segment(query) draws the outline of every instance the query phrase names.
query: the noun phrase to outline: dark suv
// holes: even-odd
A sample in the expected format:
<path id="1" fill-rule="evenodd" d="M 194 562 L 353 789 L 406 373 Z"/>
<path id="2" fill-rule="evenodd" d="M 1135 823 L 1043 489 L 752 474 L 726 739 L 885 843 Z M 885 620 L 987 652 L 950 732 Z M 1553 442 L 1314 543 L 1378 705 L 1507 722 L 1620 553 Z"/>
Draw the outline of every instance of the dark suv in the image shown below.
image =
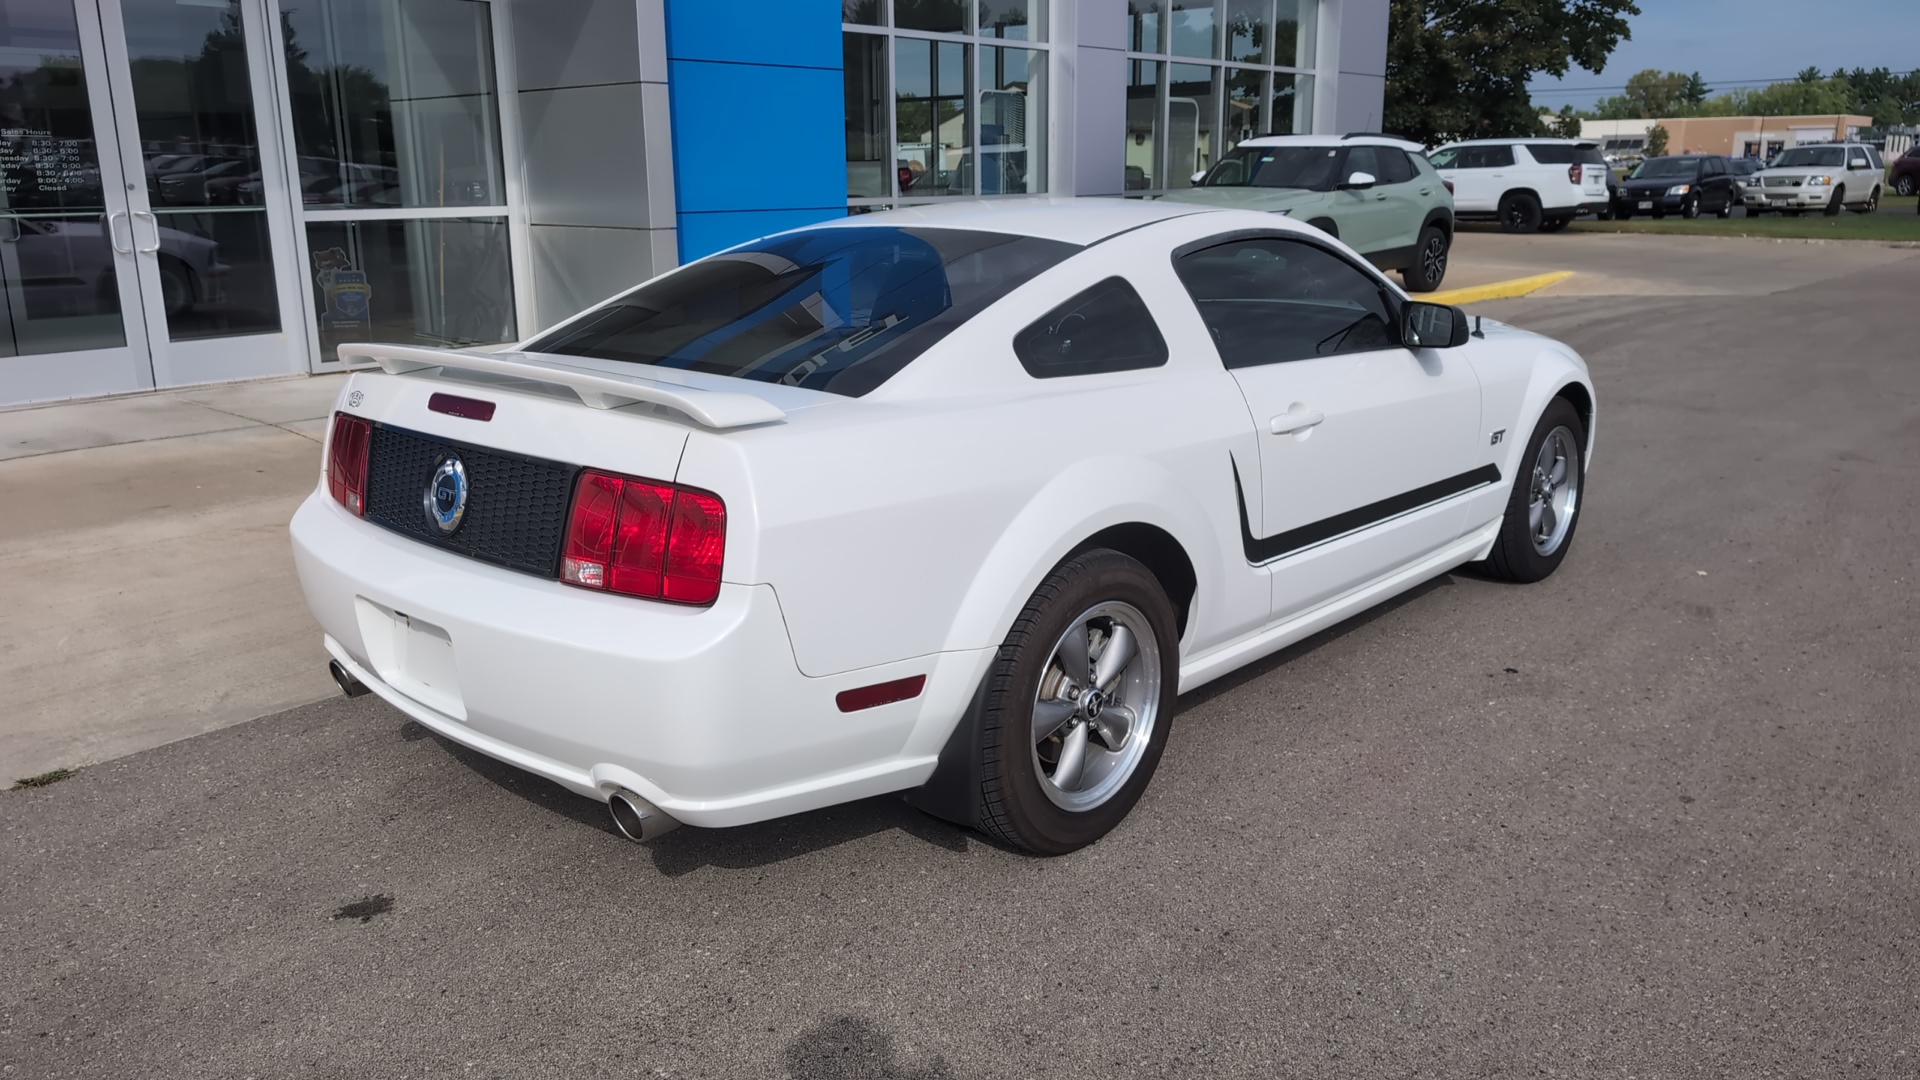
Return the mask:
<path id="1" fill-rule="evenodd" d="M 1889 182 L 1896 193 L 1902 196 L 1912 197 L 1920 190 L 1920 142 L 1894 162 L 1890 171 Z"/>
<path id="2" fill-rule="evenodd" d="M 1649 213 L 1656 217 L 1675 214 L 1688 218 L 1698 217 L 1702 212 L 1711 212 L 1726 219 L 1741 201 L 1740 185 L 1726 158 L 1719 155 L 1677 155 L 1646 159 L 1626 177 L 1616 204 L 1616 215 L 1623 219 L 1638 213 Z"/>

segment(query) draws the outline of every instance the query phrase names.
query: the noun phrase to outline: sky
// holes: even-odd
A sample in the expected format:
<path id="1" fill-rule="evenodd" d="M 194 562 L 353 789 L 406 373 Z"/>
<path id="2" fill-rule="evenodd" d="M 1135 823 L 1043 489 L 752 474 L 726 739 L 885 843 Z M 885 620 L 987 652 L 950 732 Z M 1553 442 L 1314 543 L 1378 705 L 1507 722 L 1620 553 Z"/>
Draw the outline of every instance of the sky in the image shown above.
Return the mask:
<path id="1" fill-rule="evenodd" d="M 1920 30 L 1920 0 L 1827 0 L 1811 5 L 1790 5 L 1783 0 L 1636 0 L 1643 14 L 1629 17 L 1633 39 L 1621 42 L 1600 74 L 1573 69 L 1564 80 L 1536 79 L 1531 87 L 1535 103 L 1555 112 L 1564 104 L 1586 109 L 1602 98 L 1620 93 L 1628 77 L 1646 68 L 1700 73 L 1716 93 L 1744 84 L 1752 86 L 1788 79 L 1811 64 L 1828 73 L 1837 67 L 1886 67 L 1897 72 L 1920 68 L 1920 49 L 1915 49 L 1915 33 Z"/>

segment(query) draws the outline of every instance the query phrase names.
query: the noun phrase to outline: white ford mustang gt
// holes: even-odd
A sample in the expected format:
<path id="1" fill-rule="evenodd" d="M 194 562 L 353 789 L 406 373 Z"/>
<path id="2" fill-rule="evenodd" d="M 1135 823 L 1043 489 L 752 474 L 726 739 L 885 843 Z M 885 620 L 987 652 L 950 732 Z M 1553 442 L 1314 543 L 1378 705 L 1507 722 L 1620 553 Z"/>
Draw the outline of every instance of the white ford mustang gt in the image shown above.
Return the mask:
<path id="1" fill-rule="evenodd" d="M 940 206 L 850 218 L 762 239 L 678 268 L 507 351 L 349 345 L 342 357 L 379 365 L 348 378 L 333 418 L 322 482 L 291 522 L 298 571 L 344 690 L 375 693 L 443 736 L 609 804 L 623 833 L 647 839 L 677 824 L 732 826 L 887 792 L 1036 853 L 1065 853 L 1102 837 L 1139 799 L 1168 740 L 1175 697 L 1465 562 L 1518 582 L 1552 574 L 1573 541 L 1596 410 L 1586 364 L 1563 344 L 1409 298 L 1335 239 L 1263 213 L 1113 200 L 1037 200 Z"/>

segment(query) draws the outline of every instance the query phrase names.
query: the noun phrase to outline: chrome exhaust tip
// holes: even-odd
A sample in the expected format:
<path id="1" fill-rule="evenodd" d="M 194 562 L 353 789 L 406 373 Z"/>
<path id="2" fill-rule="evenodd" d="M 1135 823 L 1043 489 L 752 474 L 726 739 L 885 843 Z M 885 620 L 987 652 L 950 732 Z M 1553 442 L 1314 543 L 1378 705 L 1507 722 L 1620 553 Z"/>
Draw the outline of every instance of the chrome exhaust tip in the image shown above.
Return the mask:
<path id="1" fill-rule="evenodd" d="M 370 689 L 350 673 L 336 660 L 330 660 L 328 664 L 329 674 L 345 695 L 350 698 L 366 695 Z"/>
<path id="2" fill-rule="evenodd" d="M 679 822 L 640 796 L 622 789 L 617 789 L 611 793 L 608 801 L 611 815 L 618 831 L 628 839 L 638 842 L 646 842 L 654 840 L 678 827 Z"/>

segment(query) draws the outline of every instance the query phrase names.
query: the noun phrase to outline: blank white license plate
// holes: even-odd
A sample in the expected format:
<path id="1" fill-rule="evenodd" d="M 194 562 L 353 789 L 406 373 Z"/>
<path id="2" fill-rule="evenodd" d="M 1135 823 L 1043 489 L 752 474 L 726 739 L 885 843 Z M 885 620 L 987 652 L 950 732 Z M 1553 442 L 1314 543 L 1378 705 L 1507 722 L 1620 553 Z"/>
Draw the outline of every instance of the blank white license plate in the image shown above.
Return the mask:
<path id="1" fill-rule="evenodd" d="M 1779 202 L 1787 202 L 1790 197 L 1789 195 L 1769 195 L 1768 197 L 1770 201 Z"/>
<path id="2" fill-rule="evenodd" d="M 1648 201 L 1640 201 L 1638 204 L 1638 209 L 1647 210 L 1652 208 L 1653 204 L 1650 200 Z"/>

